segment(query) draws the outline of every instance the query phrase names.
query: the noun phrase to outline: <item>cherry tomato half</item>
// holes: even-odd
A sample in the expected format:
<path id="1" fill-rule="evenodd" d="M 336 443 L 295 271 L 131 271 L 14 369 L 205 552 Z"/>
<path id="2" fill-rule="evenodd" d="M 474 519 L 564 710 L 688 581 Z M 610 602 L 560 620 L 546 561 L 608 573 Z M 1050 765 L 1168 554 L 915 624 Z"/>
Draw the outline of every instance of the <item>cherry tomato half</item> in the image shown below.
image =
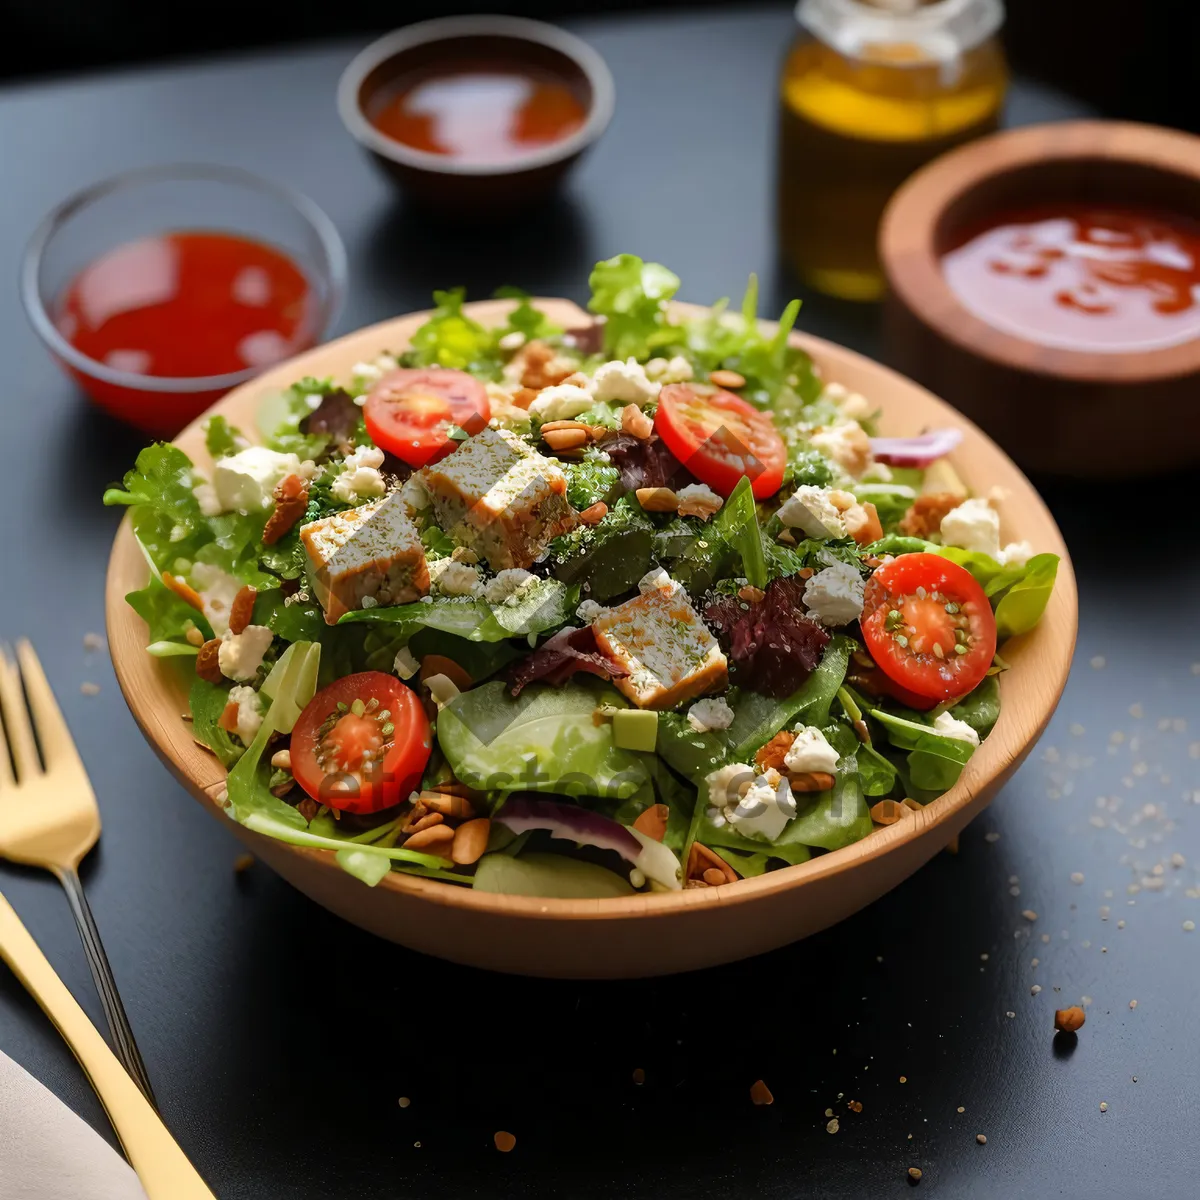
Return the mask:
<path id="1" fill-rule="evenodd" d="M 465 372 L 446 368 L 399 368 L 384 375 L 371 389 L 364 407 L 366 429 L 377 445 L 415 468 L 437 461 L 451 452 L 457 443 L 449 437 L 450 426 L 458 426 L 473 435 L 486 427 L 491 415 L 490 404 L 484 384 Z"/>
<path id="2" fill-rule="evenodd" d="M 319 692 L 302 712 L 294 728 L 291 741 L 292 773 L 309 796 L 333 808 L 354 813 L 371 813 L 395 806 L 417 789 L 431 752 L 432 738 L 429 721 L 416 694 L 393 676 L 372 671 L 345 676 Z"/>
<path id="3" fill-rule="evenodd" d="M 761 411 L 731 392 L 703 385 L 673 384 L 661 388 L 654 428 L 673 455 L 700 480 L 727 498 L 743 475 L 751 477 L 753 494 L 760 499 L 774 495 L 780 488 L 787 459 L 786 447 L 769 414 Z"/>
<path id="4" fill-rule="evenodd" d="M 867 582 L 860 624 L 869 653 L 885 674 L 903 689 L 938 702 L 967 694 L 985 678 L 996 650 L 997 630 L 991 606 L 980 585 L 966 569 L 934 553 L 905 554 L 878 568 Z"/>

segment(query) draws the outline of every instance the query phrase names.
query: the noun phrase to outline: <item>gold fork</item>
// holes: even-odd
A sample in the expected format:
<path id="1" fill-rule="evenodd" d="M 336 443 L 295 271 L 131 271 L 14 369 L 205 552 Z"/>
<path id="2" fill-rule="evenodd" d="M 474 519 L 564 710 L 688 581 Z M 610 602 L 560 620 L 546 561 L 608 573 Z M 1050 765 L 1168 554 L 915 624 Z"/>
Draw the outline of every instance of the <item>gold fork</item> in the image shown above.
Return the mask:
<path id="1" fill-rule="evenodd" d="M 152 1106 L 156 1102 L 78 873 L 78 865 L 97 842 L 101 827 L 98 807 L 87 775 L 36 654 L 28 641 L 20 640 L 16 648 L 19 669 L 0 646 L 0 707 L 13 767 L 0 739 L 0 856 L 19 863 L 45 868 L 57 876 L 66 893 L 110 1030 L 117 1056 Z"/>

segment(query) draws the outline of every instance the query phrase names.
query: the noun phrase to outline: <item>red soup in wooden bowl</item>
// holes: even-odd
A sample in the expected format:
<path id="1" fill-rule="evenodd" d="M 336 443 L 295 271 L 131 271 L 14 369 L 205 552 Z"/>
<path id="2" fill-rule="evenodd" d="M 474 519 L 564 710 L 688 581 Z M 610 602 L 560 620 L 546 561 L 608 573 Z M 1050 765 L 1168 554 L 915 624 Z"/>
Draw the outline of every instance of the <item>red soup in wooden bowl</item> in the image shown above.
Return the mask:
<path id="1" fill-rule="evenodd" d="M 345 262 L 340 240 L 326 217 L 308 199 L 242 172 L 219 167 L 170 167 L 138 172 L 99 184 L 60 206 L 40 227 L 27 249 L 22 276 L 23 299 L 33 325 L 66 370 L 98 405 L 153 435 L 170 437 L 234 385 L 320 341 L 336 316 L 344 290 Z"/>

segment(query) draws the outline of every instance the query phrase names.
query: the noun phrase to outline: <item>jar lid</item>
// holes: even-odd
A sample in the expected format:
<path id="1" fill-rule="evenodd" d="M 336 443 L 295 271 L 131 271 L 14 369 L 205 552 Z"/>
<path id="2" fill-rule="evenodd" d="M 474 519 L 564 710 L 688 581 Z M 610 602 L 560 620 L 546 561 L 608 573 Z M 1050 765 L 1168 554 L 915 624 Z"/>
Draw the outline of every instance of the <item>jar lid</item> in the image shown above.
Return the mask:
<path id="1" fill-rule="evenodd" d="M 864 47 L 901 44 L 919 51 L 926 60 L 942 61 L 955 58 L 978 45 L 997 31 L 1004 21 L 1004 0 L 830 0 L 799 0 L 796 9 L 797 21 L 816 37 L 848 58 L 861 57 Z"/>

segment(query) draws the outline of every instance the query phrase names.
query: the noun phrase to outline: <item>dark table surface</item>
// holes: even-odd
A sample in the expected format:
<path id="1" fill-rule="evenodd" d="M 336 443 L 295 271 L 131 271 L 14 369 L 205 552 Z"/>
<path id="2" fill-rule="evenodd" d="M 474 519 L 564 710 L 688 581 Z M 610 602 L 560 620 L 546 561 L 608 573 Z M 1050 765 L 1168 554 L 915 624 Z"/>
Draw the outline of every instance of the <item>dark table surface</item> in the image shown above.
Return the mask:
<path id="1" fill-rule="evenodd" d="M 118 515 L 99 506 L 100 490 L 133 460 L 139 437 L 91 414 L 41 351 L 10 288 L 0 289 L 0 353 L 7 452 L 0 479 L 6 550 L 0 636 L 30 635 L 39 648 L 101 800 L 105 832 L 83 875 L 167 1121 L 220 1197 L 853 1197 L 899 1194 L 918 1165 L 924 1191 L 952 1197 L 1105 1197 L 1195 1194 L 1200 1043 L 1193 1025 L 1200 937 L 1183 926 L 1200 915 L 1200 629 L 1193 620 L 1200 568 L 1171 530 L 1193 498 L 1180 481 L 1127 488 L 1055 486 L 1046 491 L 1074 554 L 1081 590 L 1080 648 L 1064 701 L 1041 746 L 961 843 L 870 909 L 824 935 L 761 959 L 689 977 L 611 984 L 535 982 L 484 974 L 416 956 L 343 925 L 259 867 L 235 877 L 236 840 L 173 782 L 133 725 L 103 651 L 85 653 L 84 633 L 103 630 L 103 573 Z M 178 158 L 234 162 L 297 185 L 324 206 L 346 238 L 353 276 L 344 329 L 424 306 L 431 288 L 466 282 L 478 296 L 505 282 L 581 299 L 594 260 L 627 249 L 674 266 L 691 301 L 738 293 L 753 268 L 774 310 L 793 290 L 775 260 L 770 214 L 775 69 L 793 26 L 785 9 L 748 9 L 732 15 L 614 19 L 577 25 L 611 63 L 620 96 L 614 125 L 548 217 L 509 235 L 432 232 L 402 209 L 339 127 L 331 95 L 353 45 L 17 88 L 0 94 L 0 279 L 14 279 L 21 242 L 47 208 L 81 185 L 124 168 Z M 111 1139 L 101 1108 L 66 1048 L 15 979 L 0 970 L 0 1046 Z M 0 885 L 97 1024 L 101 1015 L 65 902 L 52 878 L 0 865 Z M 874 353 L 876 313 L 806 297 L 803 327 Z M 1012 96 L 1015 122 L 1078 114 L 1076 103 L 1026 84 Z M 1052 1010 L 1082 1001 L 1089 1019 L 1072 1053 L 1052 1043 Z M 776 1095 L 772 1108 L 752 1107 L 747 1089 L 761 1077 Z M 514 1153 L 497 1155 L 491 1135 L 502 1128 L 517 1135 Z"/>

